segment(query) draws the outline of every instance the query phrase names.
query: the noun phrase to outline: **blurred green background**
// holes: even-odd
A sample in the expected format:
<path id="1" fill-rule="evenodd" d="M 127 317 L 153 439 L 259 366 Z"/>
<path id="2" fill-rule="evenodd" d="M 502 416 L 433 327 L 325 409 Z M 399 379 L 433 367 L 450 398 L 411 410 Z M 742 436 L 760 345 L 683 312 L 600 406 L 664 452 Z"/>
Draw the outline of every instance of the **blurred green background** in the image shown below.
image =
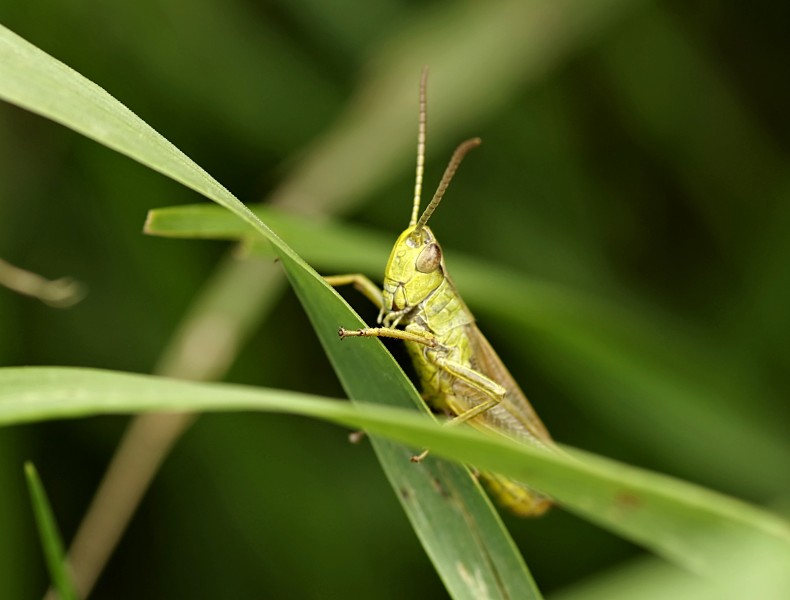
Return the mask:
<path id="1" fill-rule="evenodd" d="M 479 287 L 468 291 L 482 327 L 559 441 L 690 480 L 780 510 L 790 507 L 787 385 L 790 293 L 790 172 L 788 160 L 790 80 L 786 77 L 788 4 L 651 2 L 635 0 L 496 2 L 165 0 L 66 3 L 7 0 L 0 5 L 0 22 L 99 84 L 168 138 L 246 203 L 272 198 L 299 212 L 332 214 L 393 239 L 407 223 L 412 186 L 419 70 L 430 64 L 427 189 L 431 191 L 457 141 L 478 134 L 485 144 L 469 156 L 432 223 L 453 272 L 453 256 L 470 256 L 527 282 L 561 291 L 585 310 L 559 307 L 565 327 L 512 327 L 506 315 L 530 305 L 501 307 Z M 276 414 L 201 417 L 170 456 L 94 592 L 97 598 L 181 597 L 284 598 L 437 598 L 445 594 L 367 445 L 352 446 L 338 427 Z M 76 365 L 150 373 L 186 311 L 231 248 L 225 243 L 163 240 L 140 234 L 147 208 L 197 202 L 196 194 L 59 126 L 5 104 L 0 105 L 0 257 L 51 278 L 69 274 L 88 285 L 88 298 L 72 309 L 58 310 L 0 288 L 0 365 Z M 24 459 L 36 462 L 66 539 L 71 538 L 128 420 L 98 418 L 0 430 L 0 598 L 30 598 L 42 593 L 47 582 L 21 472 Z M 285 292 L 255 327 L 226 380 L 339 396 L 343 394 L 293 294 Z M 642 551 L 560 510 L 536 522 L 504 517 L 546 595 L 620 568 Z M 346 295 L 367 319 L 374 314 L 355 294 Z"/>

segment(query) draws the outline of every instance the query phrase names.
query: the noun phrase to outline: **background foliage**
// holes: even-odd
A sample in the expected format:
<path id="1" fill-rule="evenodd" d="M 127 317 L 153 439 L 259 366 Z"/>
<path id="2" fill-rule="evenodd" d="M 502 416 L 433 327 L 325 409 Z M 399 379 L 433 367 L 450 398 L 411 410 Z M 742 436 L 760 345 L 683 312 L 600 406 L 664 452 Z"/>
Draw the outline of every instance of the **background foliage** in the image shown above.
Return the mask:
<path id="1" fill-rule="evenodd" d="M 284 189 L 305 157 L 355 114 L 347 107 L 356 87 L 414 41 L 469 33 L 468 48 L 432 65 L 428 180 L 435 182 L 452 147 L 461 138 L 480 134 L 486 144 L 467 161 L 433 225 L 449 255 L 468 256 L 523 275 L 512 286 L 531 282 L 563 290 L 581 309 L 556 304 L 567 331 L 542 331 L 519 295 L 503 296 L 494 283 L 472 281 L 468 294 L 482 325 L 559 440 L 781 509 L 788 506 L 786 431 L 788 260 L 787 81 L 780 77 L 787 48 L 779 26 L 788 9 L 767 2 L 759 8 L 610 1 L 607 21 L 562 53 L 521 54 L 531 23 L 501 33 L 504 51 L 464 20 L 477 4 L 380 2 L 338 3 L 153 0 L 135 3 L 30 4 L 11 0 L 0 7 L 0 22 L 104 86 L 248 203 Z M 368 449 L 348 445 L 341 429 L 287 416 L 213 415 L 201 418 L 176 447 L 96 590 L 97 597 L 259 596 L 264 589 L 272 597 L 438 597 L 440 585 Z M 0 290 L 0 361 L 3 365 L 58 364 L 150 372 L 185 311 L 228 249 L 222 244 L 168 241 L 140 236 L 146 209 L 196 201 L 194 194 L 106 149 L 21 110 L 0 107 L 0 257 L 50 277 L 71 274 L 90 286 L 87 300 L 64 312 Z M 31 597 L 43 590 L 44 574 L 26 492 L 21 464 L 28 458 L 37 464 L 66 539 L 72 534 L 126 422 L 121 418 L 0 429 L 0 529 L 0 596 Z M 342 393 L 294 297 L 286 291 L 252 336 L 227 380 L 334 395 Z M 621 568 L 641 551 L 559 510 L 538 522 L 507 521 L 544 593 L 590 583 L 604 570 Z M 322 208 L 393 238 L 408 219 L 413 153 L 398 133 L 357 140 L 351 159 L 330 173 L 338 182 L 363 180 L 344 202 Z M 496 87 L 453 86 L 474 63 L 499 72 Z M 391 166 L 366 178 L 365 155 L 392 146 Z M 550 34 L 582 37 L 583 28 L 566 18 Z M 526 314 L 526 324 L 515 327 L 505 314 Z M 405 92 L 415 98 L 417 67 Z M 364 97 L 350 105 L 365 115 Z"/>

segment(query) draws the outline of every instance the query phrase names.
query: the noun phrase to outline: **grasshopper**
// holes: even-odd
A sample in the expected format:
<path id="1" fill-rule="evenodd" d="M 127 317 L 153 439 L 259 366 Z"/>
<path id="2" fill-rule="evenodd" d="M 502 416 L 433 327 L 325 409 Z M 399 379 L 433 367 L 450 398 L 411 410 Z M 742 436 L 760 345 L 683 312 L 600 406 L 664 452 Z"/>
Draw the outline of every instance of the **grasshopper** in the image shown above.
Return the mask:
<path id="1" fill-rule="evenodd" d="M 404 341 L 422 387 L 422 396 L 431 407 L 454 416 L 447 424 L 469 423 L 473 427 L 544 447 L 554 447 L 550 435 L 521 390 L 476 324 L 473 315 L 462 299 L 447 271 L 442 250 L 427 223 L 438 205 L 465 155 L 482 142 L 478 137 L 462 142 L 454 152 L 432 200 L 418 219 L 424 169 L 427 115 L 426 100 L 427 68 L 420 80 L 417 165 L 413 207 L 409 226 L 396 241 L 386 266 L 382 291 L 362 274 L 339 275 L 325 278 L 331 286 L 353 285 L 380 308 L 377 322 L 381 327 L 339 331 L 339 337 L 388 337 Z M 522 483 L 493 473 L 479 473 L 488 488 L 501 504 L 520 516 L 540 516 L 550 507 L 552 501 Z M 426 451 L 412 459 L 419 462 L 427 455 Z"/>

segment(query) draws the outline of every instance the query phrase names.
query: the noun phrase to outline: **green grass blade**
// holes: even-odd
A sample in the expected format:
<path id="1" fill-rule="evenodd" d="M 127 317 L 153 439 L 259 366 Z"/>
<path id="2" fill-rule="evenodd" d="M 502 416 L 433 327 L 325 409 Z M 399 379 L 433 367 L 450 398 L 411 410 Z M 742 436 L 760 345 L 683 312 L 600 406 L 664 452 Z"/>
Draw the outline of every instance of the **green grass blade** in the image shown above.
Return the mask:
<path id="1" fill-rule="evenodd" d="M 77 600 L 77 595 L 69 574 L 62 543 L 51 507 L 37 472 L 33 464 L 29 462 L 25 464 L 25 473 L 35 518 L 41 541 L 42 547 L 54 589 L 58 592 L 60 600 Z"/>
<path id="2" fill-rule="evenodd" d="M 722 552 L 740 556 L 740 564 L 725 577 L 715 580 L 700 578 L 665 562 L 650 557 L 634 560 L 610 571 L 573 585 L 552 596 L 552 600 L 631 600 L 635 598 L 646 600 L 739 600 L 745 598 L 759 598 L 763 600 L 782 600 L 786 598 L 790 585 L 786 573 L 773 572 L 762 554 L 745 554 L 741 548 L 731 544 L 722 548 Z"/>
<path id="3" fill-rule="evenodd" d="M 760 565 L 781 581 L 790 571 L 790 526 L 786 521 L 745 503 L 672 478 L 641 470 L 571 449 L 564 453 L 551 453 L 498 437 L 486 436 L 469 428 L 444 428 L 412 412 L 368 404 L 353 405 L 296 393 L 222 384 L 200 384 L 153 377 L 83 369 L 51 368 L 0 368 L 0 425 L 46 419 L 151 410 L 188 410 L 201 411 L 246 410 L 282 411 L 326 419 L 396 439 L 415 448 L 430 447 L 434 454 L 454 457 L 483 469 L 499 472 L 527 481 L 556 498 L 562 506 L 629 539 L 694 572 L 721 578 L 738 565 L 742 553 L 761 556 Z M 397 460 L 404 470 L 425 473 L 428 478 L 444 471 L 431 459 L 416 467 L 408 462 L 409 451 L 399 451 Z M 423 510 L 423 500 L 431 497 L 431 480 L 425 488 L 419 481 L 412 487 L 399 489 L 401 494 L 419 510 Z M 443 509 L 450 512 L 464 511 L 449 493 Z M 443 478 L 443 485 L 454 485 L 454 479 Z M 738 552 L 723 552 L 724 548 L 737 548 Z M 469 563 L 462 570 L 472 574 Z"/>
<path id="4" fill-rule="evenodd" d="M 363 345 L 340 344 L 335 334 L 339 324 L 349 327 L 361 327 L 362 323 L 333 290 L 243 204 L 179 150 L 102 89 L 5 28 L 0 27 L 0 97 L 60 123 L 170 177 L 234 212 L 273 244 L 289 277 L 350 397 L 406 406 L 422 406 L 414 388 L 381 344 Z M 498 517 L 467 469 L 450 463 L 437 463 L 428 477 L 422 472 L 403 468 L 401 460 L 407 451 L 384 442 L 376 443 L 379 458 L 425 548 L 451 595 L 456 598 L 475 598 L 483 588 L 492 597 L 536 598 L 539 594 L 520 555 Z M 407 501 L 402 490 L 419 490 L 425 493 L 419 506 Z M 457 503 L 458 511 L 446 511 L 448 500 Z M 377 374 L 376 378 L 366 377 L 371 370 Z"/>
<path id="5" fill-rule="evenodd" d="M 309 256 L 308 260 L 323 268 L 352 270 L 374 276 L 380 276 L 392 246 L 393 239 L 376 232 L 335 221 L 319 220 L 301 216 L 280 209 L 255 204 L 249 208 L 281 236 L 288 244 Z M 273 255 L 268 245 L 262 244 L 249 226 L 229 212 L 209 203 L 151 209 L 148 213 L 144 228 L 144 233 L 164 237 L 182 239 L 202 239 L 235 241 L 242 240 L 248 242 L 251 252 Z"/>

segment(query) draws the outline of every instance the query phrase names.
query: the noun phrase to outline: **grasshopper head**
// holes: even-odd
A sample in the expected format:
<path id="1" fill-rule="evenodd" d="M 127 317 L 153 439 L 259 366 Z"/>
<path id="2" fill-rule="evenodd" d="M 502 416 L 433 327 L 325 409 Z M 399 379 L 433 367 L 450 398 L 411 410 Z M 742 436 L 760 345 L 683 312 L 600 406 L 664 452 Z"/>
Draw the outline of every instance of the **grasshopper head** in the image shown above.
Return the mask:
<path id="1" fill-rule="evenodd" d="M 438 288 L 445 278 L 445 269 L 442 251 L 433 234 L 427 226 L 420 227 L 410 226 L 399 237 L 394 246 L 386 267 L 383 286 L 383 305 L 380 320 L 388 326 L 395 326 L 398 321 Z"/>
<path id="2" fill-rule="evenodd" d="M 426 97 L 427 67 L 421 76 L 417 163 L 414 199 L 409 227 L 397 239 L 386 267 L 383 288 L 383 302 L 378 321 L 388 327 L 394 327 L 442 284 L 446 277 L 442 251 L 427 223 L 441 200 L 449 184 L 466 153 L 481 143 L 480 138 L 472 138 L 460 144 L 454 152 L 437 189 L 431 201 L 418 219 L 423 176 L 427 116 Z"/>

